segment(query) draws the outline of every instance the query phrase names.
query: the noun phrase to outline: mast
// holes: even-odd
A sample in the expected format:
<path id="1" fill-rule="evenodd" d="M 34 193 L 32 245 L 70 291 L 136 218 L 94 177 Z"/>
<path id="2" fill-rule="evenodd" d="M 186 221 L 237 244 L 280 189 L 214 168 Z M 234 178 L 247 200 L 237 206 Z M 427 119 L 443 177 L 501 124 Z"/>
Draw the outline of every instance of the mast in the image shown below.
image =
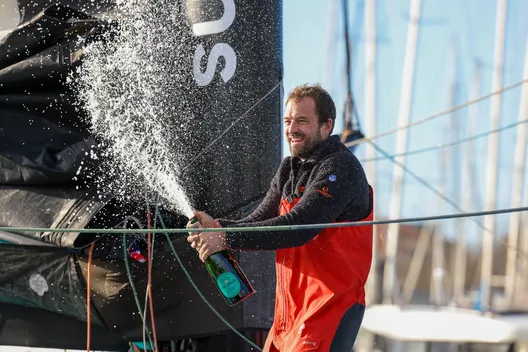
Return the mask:
<path id="1" fill-rule="evenodd" d="M 466 264 L 467 260 L 466 255 L 467 250 L 465 233 L 464 228 L 464 218 L 460 218 L 456 220 L 455 231 L 457 236 L 457 240 L 455 250 L 455 258 L 451 271 L 453 274 L 453 299 L 456 303 L 463 297 L 465 289 L 466 271 Z M 459 204 L 462 203 L 461 194 L 461 184 L 465 171 L 460 162 L 460 158 L 461 154 L 459 145 L 452 148 L 452 169 L 455 174 L 453 181 L 453 197 Z M 450 97 L 450 107 L 456 106 L 457 102 L 458 85 L 457 72 L 457 50 L 455 41 L 453 39 L 451 58 L 451 70 Z M 454 140 L 460 140 L 460 132 L 458 114 L 452 112 L 450 118 L 451 129 Z M 466 211 L 469 210 L 462 208 Z"/>
<path id="2" fill-rule="evenodd" d="M 444 288 L 444 284 L 446 268 L 444 264 L 445 260 L 445 243 L 443 222 L 440 219 L 434 226 L 434 233 L 432 239 L 430 288 L 429 303 L 439 306 L 443 305 L 445 296 Z M 450 47 L 450 53 L 447 67 L 448 75 L 447 89 L 448 105 L 451 107 L 456 105 L 456 50 L 454 39 Z M 440 164 L 440 181 L 439 190 L 441 194 L 446 194 L 448 189 L 448 183 L 449 168 L 454 156 L 451 148 L 443 148 L 439 150 Z M 451 112 L 449 120 L 445 124 L 444 131 L 444 135 L 453 137 L 455 113 Z M 439 197 L 438 202 L 437 211 L 441 213 L 444 203 Z"/>
<path id="3" fill-rule="evenodd" d="M 459 234 L 456 250 L 456 255 L 455 260 L 457 268 L 465 268 L 462 270 L 458 270 L 456 276 L 454 276 L 454 293 L 453 297 L 454 303 L 458 303 L 465 297 L 465 293 L 467 265 L 467 246 L 465 234 L 470 230 L 467 227 L 467 218 L 461 217 L 459 225 Z M 462 199 L 462 208 L 467 212 L 473 211 L 474 207 L 474 198 L 476 195 L 474 183 L 475 176 L 474 165 L 474 143 L 471 139 L 467 144 L 465 165 L 462 169 L 463 175 L 465 174 L 464 191 L 464 196 Z M 473 104 L 468 106 L 468 117 L 467 136 L 470 137 L 475 135 L 477 131 L 477 126 L 479 111 L 479 104 Z M 481 64 L 477 61 L 475 66 L 469 100 L 472 100 L 481 96 L 480 87 Z"/>
<path id="4" fill-rule="evenodd" d="M 338 4 L 337 0 L 330 0 L 330 14 L 328 22 L 327 33 L 327 47 L 325 61 L 325 66 L 323 76 L 323 84 L 328 88 L 329 92 L 333 86 L 334 78 L 335 59 L 336 45 L 337 34 L 338 12 Z"/>
<path id="5" fill-rule="evenodd" d="M 344 111 L 344 131 L 352 125 L 353 117 L 352 87 L 351 76 L 351 72 L 352 63 L 350 43 L 349 26 L 349 17 L 348 0 L 342 0 L 343 12 L 343 20 L 345 43 L 345 73 L 347 88 L 346 90 L 347 94 Z"/>
<path id="6" fill-rule="evenodd" d="M 407 39 L 403 70 L 402 85 L 399 111 L 398 126 L 408 125 L 410 119 L 410 113 L 412 98 L 415 65 L 417 41 L 419 32 L 419 26 L 421 7 L 421 0 L 411 0 L 410 9 L 410 18 L 408 26 Z M 399 223 L 392 223 L 388 225 L 387 236 L 387 251 L 383 282 L 383 303 L 391 304 L 397 278 L 396 263 L 399 233 Z M 402 193 L 404 169 L 395 164 L 393 168 L 393 188 L 391 196 L 389 219 L 399 218 L 401 214 Z M 395 154 L 400 154 L 405 152 L 407 148 L 407 139 L 408 129 L 398 131 Z M 400 164 L 405 164 L 405 156 L 399 156 L 395 158 Z"/>
<path id="7" fill-rule="evenodd" d="M 420 231 L 406 277 L 403 284 L 402 293 L 402 300 L 403 304 L 410 304 L 413 297 L 416 286 L 420 276 L 429 247 L 430 240 L 433 236 L 434 232 L 432 228 L 426 224 L 424 224 Z"/>
<path id="8" fill-rule="evenodd" d="M 505 297 L 507 305 L 512 308 L 514 301 L 514 294 L 516 287 L 516 278 L 518 277 L 516 267 L 518 256 L 518 247 L 521 217 L 521 213 L 515 212 L 510 214 L 506 268 L 505 287 Z M 522 204 L 521 195 L 523 187 L 523 178 L 525 171 L 526 139 L 527 141 L 528 127 L 525 123 L 521 123 L 518 127 L 514 163 L 514 168 L 512 186 L 512 192 L 511 207 L 521 207 Z M 528 88 L 526 84 L 522 84 L 520 110 L 518 120 L 521 121 L 528 119 Z M 527 38 L 525 52 L 525 62 L 524 66 L 523 79 L 528 79 L 528 36 Z"/>
<path id="9" fill-rule="evenodd" d="M 441 219 L 434 227 L 434 234 L 432 240 L 431 269 L 429 303 L 436 305 L 441 305 L 444 303 L 444 299 L 443 285 L 445 276 L 444 257 L 445 259 L 444 248 L 444 233 L 442 223 Z M 440 193 L 445 194 L 447 187 L 447 179 L 448 151 L 445 149 L 440 150 L 441 168 L 440 172 L 441 178 Z M 442 208 L 443 203 L 440 198 L 438 201 L 439 204 L 438 209 Z M 450 131 L 448 126 L 447 133 Z"/>
<path id="10" fill-rule="evenodd" d="M 376 0 L 365 0 L 365 57 L 366 73 L 364 85 L 365 87 L 365 115 L 366 121 L 365 130 L 367 136 L 372 136 L 376 134 L 376 45 L 377 41 L 376 36 Z M 378 294 L 378 284 L 379 280 L 377 268 L 378 268 L 378 226 L 373 225 L 373 247 L 371 271 L 367 283 L 367 289 L 368 301 L 371 303 L 377 303 L 380 298 Z M 370 183 L 376 185 L 376 162 L 369 162 L 366 167 L 366 173 Z M 366 158 L 374 158 L 376 155 L 376 151 L 371 144 L 366 144 Z M 374 210 L 374 221 L 377 221 L 377 214 Z"/>
<path id="11" fill-rule="evenodd" d="M 351 46 L 351 42 L 349 30 L 349 13 L 348 4 L 349 0 L 342 0 L 345 43 L 345 65 L 346 63 L 345 72 L 345 76 L 347 87 L 347 95 L 344 107 L 343 130 L 341 134 L 341 141 L 346 144 L 363 137 L 363 135 L 360 130 L 360 125 L 355 104 L 354 97 L 352 93 L 352 72 L 353 50 Z M 357 145 L 353 145 L 348 148 L 354 153 Z M 356 13 L 356 20 L 362 17 Z"/>
<path id="12" fill-rule="evenodd" d="M 484 218 L 484 229 L 482 251 L 481 276 L 482 311 L 487 311 L 491 306 L 491 292 L 493 269 L 493 254 L 495 235 L 495 215 L 486 215 Z M 504 42 L 507 12 L 507 0 L 498 0 L 497 6 L 494 53 L 494 62 L 492 82 L 492 91 L 501 90 L 503 79 Z M 499 144 L 499 133 L 493 133 L 488 138 L 488 160 L 486 172 L 486 210 L 494 210 L 496 207 L 497 183 L 498 152 Z M 491 97 L 490 106 L 490 130 L 499 128 L 499 124 L 501 112 L 502 95 L 498 94 Z"/>

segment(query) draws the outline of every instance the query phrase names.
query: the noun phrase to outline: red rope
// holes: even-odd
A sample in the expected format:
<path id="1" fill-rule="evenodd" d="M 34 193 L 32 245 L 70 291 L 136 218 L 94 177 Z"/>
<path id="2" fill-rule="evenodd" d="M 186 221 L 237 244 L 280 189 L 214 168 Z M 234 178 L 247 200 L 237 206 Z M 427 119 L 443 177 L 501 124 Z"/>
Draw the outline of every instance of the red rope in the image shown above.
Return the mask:
<path id="1" fill-rule="evenodd" d="M 157 335 L 156 331 L 154 313 L 152 296 L 151 292 L 152 270 L 152 261 L 151 254 L 152 250 L 151 245 L 151 234 L 149 231 L 147 235 L 147 239 L 148 245 L 147 243 L 148 269 L 148 273 L 147 292 L 149 303 L 151 321 L 153 337 L 154 337 L 154 348 L 155 352 L 158 352 Z M 150 229 L 150 224 L 151 220 L 150 209 L 147 212 L 147 228 Z"/>
<path id="2" fill-rule="evenodd" d="M 91 344 L 91 274 L 92 258 L 95 242 L 90 245 L 88 256 L 87 279 L 86 296 L 87 294 L 87 339 L 86 348 L 87 352 L 90 352 Z"/>
<path id="3" fill-rule="evenodd" d="M 152 233 L 148 232 L 147 237 L 148 246 L 147 244 L 148 268 L 147 293 L 149 300 L 150 313 L 152 329 L 154 340 L 154 346 L 155 352 L 158 352 L 157 336 L 156 331 L 152 296 L 151 291 L 152 279 L 151 242 L 151 234 Z M 90 247 L 88 257 L 87 280 L 87 286 L 86 290 L 87 296 L 87 352 L 90 352 L 91 344 L 91 272 L 92 258 L 95 242 L 93 242 Z M 147 213 L 147 226 L 150 230 L 150 220 L 151 222 L 150 209 Z"/>

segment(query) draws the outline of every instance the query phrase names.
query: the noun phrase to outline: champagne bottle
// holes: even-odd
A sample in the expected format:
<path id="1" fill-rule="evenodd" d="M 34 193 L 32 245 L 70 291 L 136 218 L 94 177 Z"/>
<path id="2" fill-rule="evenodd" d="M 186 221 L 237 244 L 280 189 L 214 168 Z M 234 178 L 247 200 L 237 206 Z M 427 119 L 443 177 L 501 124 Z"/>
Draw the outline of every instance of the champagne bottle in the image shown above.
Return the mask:
<path id="1" fill-rule="evenodd" d="M 216 285 L 222 296 L 228 305 L 232 306 L 254 294 L 254 290 L 247 278 L 234 258 L 227 250 L 223 250 L 210 255 L 209 257 L 205 262 L 206 269 Z M 198 222 L 197 217 L 192 217 L 189 221 L 188 226 Z"/>

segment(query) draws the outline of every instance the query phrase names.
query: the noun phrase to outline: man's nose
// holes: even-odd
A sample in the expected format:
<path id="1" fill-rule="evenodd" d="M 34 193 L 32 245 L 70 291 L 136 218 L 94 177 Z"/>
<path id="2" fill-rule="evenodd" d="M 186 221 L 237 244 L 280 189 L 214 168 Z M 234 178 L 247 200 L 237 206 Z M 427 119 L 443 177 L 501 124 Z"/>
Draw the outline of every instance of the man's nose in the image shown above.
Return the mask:
<path id="1" fill-rule="evenodd" d="M 298 127 L 296 123 L 295 122 L 291 122 L 287 128 L 288 134 L 290 134 L 294 133 L 298 131 Z"/>

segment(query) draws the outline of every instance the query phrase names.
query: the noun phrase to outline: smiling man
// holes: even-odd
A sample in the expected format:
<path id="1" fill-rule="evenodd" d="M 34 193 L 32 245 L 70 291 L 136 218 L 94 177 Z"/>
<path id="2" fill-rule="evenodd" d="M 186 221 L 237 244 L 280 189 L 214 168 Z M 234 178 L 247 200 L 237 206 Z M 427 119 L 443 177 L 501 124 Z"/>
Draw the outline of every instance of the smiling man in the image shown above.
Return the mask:
<path id="1" fill-rule="evenodd" d="M 349 352 L 354 344 L 365 310 L 365 294 L 364 287 L 370 270 L 372 251 L 372 225 L 307 229 L 291 231 L 223 232 L 222 227 L 274 226 L 281 225 L 322 224 L 356 221 L 371 221 L 373 217 L 373 191 L 358 160 L 336 135 L 332 135 L 336 114 L 334 102 L 328 93 L 318 85 L 302 85 L 292 90 L 287 99 L 284 120 L 285 131 L 292 155 L 283 160 L 273 180 L 265 198 L 254 212 L 241 220 L 215 219 L 200 211 L 194 211 L 200 222 L 198 226 L 209 228 L 219 228 L 219 232 L 206 232 L 190 235 L 188 240 L 204 262 L 212 253 L 226 248 L 234 250 L 276 250 L 276 270 L 277 280 L 275 313 L 274 322 L 265 345 L 264 351 L 313 351 Z"/>

